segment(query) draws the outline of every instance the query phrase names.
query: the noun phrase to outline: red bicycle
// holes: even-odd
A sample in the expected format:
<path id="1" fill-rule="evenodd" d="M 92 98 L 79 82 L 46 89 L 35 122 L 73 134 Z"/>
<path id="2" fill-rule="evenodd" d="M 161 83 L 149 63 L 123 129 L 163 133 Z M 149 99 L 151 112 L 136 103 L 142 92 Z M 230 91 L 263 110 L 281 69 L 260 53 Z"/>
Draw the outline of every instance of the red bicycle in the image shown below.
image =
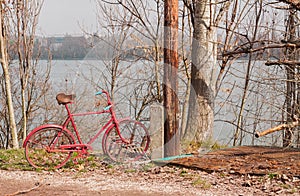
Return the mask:
<path id="1" fill-rule="evenodd" d="M 135 120 L 125 119 L 117 120 L 113 105 L 113 104 L 107 91 L 101 91 L 95 94 L 98 95 L 106 94 L 107 106 L 102 109 L 102 110 L 94 112 L 72 113 L 68 105 L 74 103 L 75 95 L 68 95 L 61 93 L 56 96 L 59 105 L 64 105 L 67 112 L 67 117 L 63 124 L 59 125 L 55 124 L 48 124 L 37 127 L 28 135 L 23 144 L 25 151 L 25 155 L 27 160 L 33 167 L 46 169 L 63 167 L 71 157 L 74 152 L 77 154 L 74 159 L 86 157 L 92 149 L 91 145 L 100 135 L 105 130 L 102 141 L 102 147 L 104 154 L 114 161 L 121 162 L 135 161 L 145 156 L 145 154 L 149 147 L 150 139 L 149 133 L 143 124 Z M 103 113 L 110 114 L 110 118 L 106 124 L 98 130 L 88 143 L 83 143 L 75 123 L 74 117 L 79 116 L 105 114 Z M 68 129 L 68 126 L 74 127 L 73 128 L 75 135 Z"/>

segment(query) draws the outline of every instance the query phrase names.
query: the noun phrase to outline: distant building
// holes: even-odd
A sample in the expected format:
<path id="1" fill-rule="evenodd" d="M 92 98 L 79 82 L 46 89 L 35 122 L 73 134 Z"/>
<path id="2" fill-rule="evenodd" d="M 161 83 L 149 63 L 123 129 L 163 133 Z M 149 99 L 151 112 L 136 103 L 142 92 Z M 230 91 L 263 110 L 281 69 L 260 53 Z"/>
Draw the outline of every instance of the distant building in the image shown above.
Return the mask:
<path id="1" fill-rule="evenodd" d="M 80 59 L 84 58 L 88 50 L 88 46 L 87 39 L 83 36 L 74 36 L 66 35 L 63 37 L 42 37 L 44 38 L 38 37 L 36 40 L 37 44 L 40 49 L 41 55 L 40 57 L 43 59 L 48 58 L 49 54 L 50 54 L 52 59 Z"/>
<path id="2" fill-rule="evenodd" d="M 62 45 L 63 47 L 64 37 L 50 37 L 45 39 L 47 39 L 47 44 L 48 48 L 52 51 L 58 51 L 60 47 L 61 49 Z"/>

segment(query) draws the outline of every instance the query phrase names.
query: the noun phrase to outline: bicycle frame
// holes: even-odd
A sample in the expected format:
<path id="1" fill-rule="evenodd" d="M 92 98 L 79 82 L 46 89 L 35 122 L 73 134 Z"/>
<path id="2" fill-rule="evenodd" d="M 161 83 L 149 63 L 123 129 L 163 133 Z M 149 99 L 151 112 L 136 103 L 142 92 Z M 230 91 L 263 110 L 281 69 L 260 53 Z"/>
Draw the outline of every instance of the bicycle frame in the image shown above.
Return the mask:
<path id="1" fill-rule="evenodd" d="M 74 117 L 77 116 L 84 116 L 91 115 L 95 114 L 98 115 L 106 113 L 110 113 L 111 115 L 111 117 L 107 123 L 100 129 L 98 131 L 85 145 L 90 146 L 99 136 L 103 131 L 108 129 L 115 125 L 118 133 L 120 137 L 123 142 L 127 143 L 128 141 L 121 136 L 118 124 L 119 121 L 118 121 L 114 112 L 112 108 L 112 105 L 108 105 L 111 106 L 104 109 L 101 111 L 91 112 L 75 113 L 71 113 L 70 109 L 69 108 L 67 103 L 65 106 L 68 114 L 68 118 L 67 118 L 62 125 L 62 126 L 64 130 L 67 129 L 68 124 L 71 122 L 71 124 L 74 129 L 74 131 L 76 135 L 77 141 L 78 139 L 79 144 L 84 144 L 81 138 L 77 129 L 76 122 L 75 124 Z M 67 146 L 71 146 L 73 145 L 69 145 Z M 120 119 L 123 120 L 125 119 Z"/>
<path id="2" fill-rule="evenodd" d="M 91 112 L 75 113 L 71 113 L 70 108 L 69 110 L 68 104 L 64 104 L 67 111 L 68 116 L 67 118 L 62 125 L 63 129 L 65 130 L 70 122 L 73 128 L 80 146 L 86 146 L 91 149 L 91 145 L 99 136 L 103 131 L 111 128 L 116 125 L 116 129 L 118 134 L 123 143 L 128 143 L 128 142 L 125 138 L 124 139 L 120 133 L 119 124 L 119 122 L 113 109 L 113 104 L 107 91 L 102 91 L 97 93 L 96 94 L 96 95 L 100 95 L 104 93 L 106 95 L 107 101 L 107 105 L 103 110 L 99 111 Z M 90 141 L 85 144 L 82 141 L 78 131 L 77 132 L 77 127 L 75 122 L 74 119 L 75 116 L 84 116 L 97 114 L 96 115 L 104 114 L 105 113 L 110 113 L 110 120 L 93 136 L 95 137 L 90 138 Z M 73 144 L 75 145 L 65 145 L 61 147 L 67 147 L 78 146 L 78 144 Z M 122 119 L 120 120 L 124 120 L 126 119 Z"/>

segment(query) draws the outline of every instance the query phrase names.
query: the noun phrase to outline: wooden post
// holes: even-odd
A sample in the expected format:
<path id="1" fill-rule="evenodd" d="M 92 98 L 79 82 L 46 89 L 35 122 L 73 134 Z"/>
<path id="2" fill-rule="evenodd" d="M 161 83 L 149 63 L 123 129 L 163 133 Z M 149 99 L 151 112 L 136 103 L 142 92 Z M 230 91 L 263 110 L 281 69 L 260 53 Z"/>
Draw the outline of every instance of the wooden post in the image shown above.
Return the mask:
<path id="1" fill-rule="evenodd" d="M 178 68 L 178 0 L 165 0 L 164 5 L 164 90 L 163 88 L 164 96 L 165 118 L 164 129 L 165 157 L 177 155 L 180 153 L 180 137 L 178 129 L 178 96 L 177 98 L 178 84 L 177 76 Z"/>

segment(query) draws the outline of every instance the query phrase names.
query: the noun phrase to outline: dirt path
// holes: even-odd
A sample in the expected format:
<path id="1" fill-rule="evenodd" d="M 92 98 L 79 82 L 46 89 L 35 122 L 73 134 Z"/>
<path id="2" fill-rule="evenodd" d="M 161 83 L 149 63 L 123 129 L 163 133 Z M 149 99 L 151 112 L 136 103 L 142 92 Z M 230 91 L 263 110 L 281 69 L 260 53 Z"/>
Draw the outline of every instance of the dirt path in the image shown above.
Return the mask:
<path id="1" fill-rule="evenodd" d="M 273 155 L 277 152 L 267 153 L 261 149 L 241 148 L 222 151 L 214 152 L 204 156 L 193 157 L 176 160 L 177 166 L 166 165 L 162 166 L 153 165 L 149 166 L 149 164 L 136 166 L 112 165 L 103 165 L 95 169 L 88 171 L 80 171 L 77 169 L 67 171 L 63 170 L 53 172 L 39 171 L 14 171 L 0 170 L 0 196 L 9 195 L 24 195 L 28 196 L 47 195 L 83 195 L 122 195 L 127 196 L 131 195 L 135 196 L 144 195 L 164 195 L 168 196 L 189 195 L 287 195 L 300 195 L 300 176 L 291 174 L 287 169 L 287 173 L 273 173 L 277 167 L 280 172 L 280 167 L 292 162 L 299 165 L 300 154 L 293 152 L 293 158 L 285 161 L 278 161 L 278 157 Z M 250 167 L 267 171 L 268 167 L 272 173 L 265 174 L 261 172 L 259 174 L 251 173 L 246 173 Z M 265 157 L 260 157 L 263 155 L 271 156 L 278 162 L 273 169 L 269 166 L 270 160 Z M 201 168 L 201 164 L 205 166 L 211 165 L 210 169 Z M 267 167 L 258 167 L 262 163 L 267 164 Z M 299 167 L 292 170 L 299 172 Z M 213 162 L 206 162 L 209 160 L 213 160 Z M 211 159 L 204 159 L 208 156 Z M 213 158 L 214 155 L 219 161 Z M 191 166 L 193 169 L 186 168 Z M 180 162 L 182 166 L 178 166 Z"/>
<path id="2" fill-rule="evenodd" d="M 23 171 L 0 171 L 1 178 L 0 185 L 1 195 L 17 195 L 24 192 L 24 195 L 30 195 L 34 196 L 39 195 L 114 195 L 167 195 L 165 196 L 189 195 L 263 195 L 264 192 L 282 192 L 281 189 L 275 190 L 269 186 L 265 190 L 244 184 L 244 177 L 236 176 L 221 176 L 217 174 L 210 174 L 186 170 L 173 173 L 174 167 L 168 171 L 156 171 L 161 173 L 155 174 L 155 171 L 150 173 L 127 173 L 115 175 L 99 173 L 99 171 L 84 173 L 49 173 L 43 173 Z"/>
<path id="3" fill-rule="evenodd" d="M 155 195 L 177 196 L 178 195 L 222 195 L 227 192 L 240 194 L 244 193 L 252 195 L 255 191 L 244 186 L 243 188 L 236 186 L 237 181 L 242 181 L 238 178 L 234 177 L 219 179 L 218 175 L 210 174 L 184 169 L 185 170 L 167 167 L 158 167 L 149 172 L 133 172 L 129 171 L 121 173 L 116 170 L 114 175 L 107 170 L 104 174 L 100 171 L 86 172 L 85 173 L 75 172 L 62 173 L 56 172 L 46 172 L 10 171 L 0 171 L 0 189 L 2 195 L 16 195 L 25 192 L 25 195 L 98 195 Z"/>

